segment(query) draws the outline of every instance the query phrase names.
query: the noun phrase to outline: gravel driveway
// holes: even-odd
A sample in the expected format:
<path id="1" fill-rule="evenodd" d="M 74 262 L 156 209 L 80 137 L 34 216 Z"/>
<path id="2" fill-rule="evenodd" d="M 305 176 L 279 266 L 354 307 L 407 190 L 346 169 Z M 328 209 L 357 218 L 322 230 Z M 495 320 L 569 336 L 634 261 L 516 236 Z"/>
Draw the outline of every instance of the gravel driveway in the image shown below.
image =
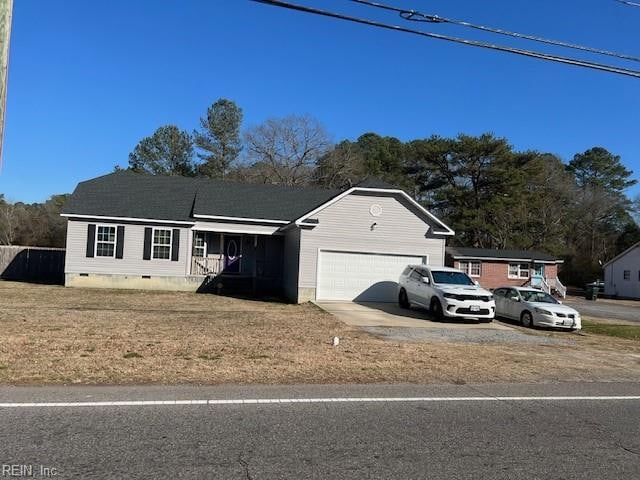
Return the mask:
<path id="1" fill-rule="evenodd" d="M 560 339 L 548 336 L 524 333 L 514 330 L 478 329 L 463 330 L 465 329 L 437 328 L 385 327 L 362 327 L 365 331 L 391 341 L 411 341 L 415 342 L 430 341 L 453 343 L 472 343 L 477 344 L 500 343 L 516 343 L 546 345 L 574 345 L 575 341 L 569 339 Z"/>
<path id="2" fill-rule="evenodd" d="M 490 323 L 481 323 L 474 321 L 434 321 L 425 310 L 414 308 L 405 311 L 394 304 L 385 303 L 322 302 L 318 306 L 347 324 L 359 327 L 370 333 L 390 341 L 468 343 L 480 344 L 499 343 L 550 345 L 555 344 L 574 344 L 570 338 L 556 338 L 531 330 L 524 330 L 496 320 Z"/>

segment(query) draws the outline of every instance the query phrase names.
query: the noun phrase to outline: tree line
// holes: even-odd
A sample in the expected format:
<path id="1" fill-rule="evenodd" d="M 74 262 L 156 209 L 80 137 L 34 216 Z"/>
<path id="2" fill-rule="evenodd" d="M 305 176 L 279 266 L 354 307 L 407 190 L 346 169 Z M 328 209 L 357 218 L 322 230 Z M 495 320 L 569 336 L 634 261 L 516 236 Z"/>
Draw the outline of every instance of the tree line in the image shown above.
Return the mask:
<path id="1" fill-rule="evenodd" d="M 601 264 L 640 239 L 640 230 L 635 217 L 640 209 L 640 199 L 632 203 L 625 191 L 637 182 L 618 156 L 598 146 L 577 154 L 567 163 L 554 154 L 537 151 L 516 151 L 507 140 L 488 133 L 479 136 L 461 135 L 451 139 L 438 136 L 404 142 L 392 137 L 367 132 L 354 141 L 347 140 L 334 144 L 321 123 L 308 115 L 269 119 L 242 132 L 242 110 L 232 100 L 220 99 L 214 103 L 200 121 L 200 128 L 189 134 L 174 125 L 164 126 L 138 144 L 130 155 L 128 169 L 154 174 L 201 176 L 251 182 L 343 188 L 374 177 L 405 189 L 457 231 L 453 245 L 488 248 L 542 250 L 565 258 L 564 277 L 577 284 L 601 276 Z"/>
<path id="2" fill-rule="evenodd" d="M 231 100 L 219 99 L 209 107 L 194 131 L 188 132 L 175 125 L 162 126 L 138 143 L 129 155 L 127 169 L 157 175 L 194 176 L 245 182 L 336 188 L 345 188 L 368 178 L 376 178 L 404 189 L 456 231 L 451 245 L 489 248 L 540 250 L 564 257 L 563 279 L 576 285 L 601 276 L 601 264 L 640 239 L 637 215 L 640 210 L 640 200 L 632 201 L 625 192 L 637 182 L 618 156 L 598 146 L 577 154 L 567 163 L 554 154 L 537 151 L 517 151 L 507 140 L 488 133 L 477 136 L 461 134 L 453 138 L 435 136 L 407 141 L 374 133 L 365 133 L 356 139 L 333 143 L 322 123 L 310 116 L 291 116 L 269 119 L 260 124 L 243 128 L 243 110 Z M 27 238 L 18 236 L 23 241 L 41 241 Z"/>
<path id="3" fill-rule="evenodd" d="M 0 193 L 0 245 L 17 245 L 51 247 L 57 247 L 61 248 L 65 246 L 66 232 L 66 219 L 60 216 L 61 210 L 69 195 L 54 195 L 42 203 L 27 204 L 22 202 L 11 202 L 5 199 L 4 195 Z"/>

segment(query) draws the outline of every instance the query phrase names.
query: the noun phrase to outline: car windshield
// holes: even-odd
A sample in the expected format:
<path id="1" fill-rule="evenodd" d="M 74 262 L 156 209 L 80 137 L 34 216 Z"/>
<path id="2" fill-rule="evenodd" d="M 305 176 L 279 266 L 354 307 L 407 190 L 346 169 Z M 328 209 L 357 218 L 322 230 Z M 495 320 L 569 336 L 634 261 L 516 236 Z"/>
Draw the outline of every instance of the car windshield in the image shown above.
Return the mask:
<path id="1" fill-rule="evenodd" d="M 465 274 L 461 272 L 449 271 L 432 271 L 434 283 L 439 284 L 469 285 L 474 285 L 474 282 Z"/>
<path id="2" fill-rule="evenodd" d="M 520 294 L 524 301 L 528 302 L 549 303 L 556 304 L 559 302 L 555 298 L 550 295 L 546 293 L 541 291 L 525 290 L 521 290 Z"/>

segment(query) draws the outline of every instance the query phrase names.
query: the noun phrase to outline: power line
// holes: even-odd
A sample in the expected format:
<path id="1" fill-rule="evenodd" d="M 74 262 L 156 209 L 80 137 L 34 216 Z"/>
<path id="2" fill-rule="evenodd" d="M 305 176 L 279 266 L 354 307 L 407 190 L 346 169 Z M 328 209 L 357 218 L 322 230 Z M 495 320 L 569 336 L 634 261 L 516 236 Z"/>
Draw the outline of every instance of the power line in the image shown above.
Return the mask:
<path id="1" fill-rule="evenodd" d="M 634 1 L 622 0 L 614 0 L 616 1 L 623 4 L 630 6 L 636 7 L 640 7 L 640 3 L 632 2 Z"/>
<path id="2" fill-rule="evenodd" d="M 396 25 L 388 24 L 368 19 L 355 17 L 333 12 L 286 2 L 278 0 L 250 0 L 256 3 L 260 3 L 283 8 L 352 22 L 400 32 L 409 33 L 430 38 L 471 46 L 505 52 L 523 56 L 586 68 L 633 77 L 640 78 L 640 71 L 619 67 L 538 52 L 465 39 L 412 29 Z"/>
<path id="3" fill-rule="evenodd" d="M 519 33 L 497 28 L 470 23 L 465 21 L 450 19 L 436 15 L 425 14 L 418 11 L 402 9 L 377 2 L 365 0 L 350 0 L 353 2 L 369 6 L 399 13 L 401 17 L 407 20 L 432 23 L 448 23 L 479 30 L 498 34 L 547 44 L 614 57 L 622 59 L 640 62 L 640 57 L 630 55 L 581 45 L 532 35 Z M 616 0 L 625 3 L 631 3 L 621 0 Z"/>

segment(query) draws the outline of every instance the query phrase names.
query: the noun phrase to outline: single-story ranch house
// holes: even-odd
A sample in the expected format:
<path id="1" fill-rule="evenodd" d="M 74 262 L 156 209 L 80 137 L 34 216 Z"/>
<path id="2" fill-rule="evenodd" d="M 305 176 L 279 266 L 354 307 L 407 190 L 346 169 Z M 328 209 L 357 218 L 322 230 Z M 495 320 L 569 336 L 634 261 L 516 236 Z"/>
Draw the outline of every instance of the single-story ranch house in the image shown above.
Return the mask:
<path id="1" fill-rule="evenodd" d="M 605 294 L 611 296 L 633 299 L 640 299 L 640 241 L 611 260 L 604 265 L 604 284 Z"/>
<path id="2" fill-rule="evenodd" d="M 73 286 L 156 289 L 284 294 L 290 301 L 329 300 L 396 301 L 398 276 L 407 264 L 421 263 L 442 266 L 445 259 L 445 239 L 455 233 L 402 190 L 377 182 L 365 182 L 343 190 L 334 190 L 237 183 L 204 179 L 145 175 L 124 171 L 80 182 L 61 214 L 68 219 L 65 285 Z"/>
<path id="3" fill-rule="evenodd" d="M 540 288 L 548 292 L 554 292 L 566 297 L 566 289 L 558 278 L 558 265 L 564 261 L 548 254 L 537 252 L 517 250 L 504 250 L 473 248 L 450 247 L 446 248 L 446 261 L 447 265 L 464 271 L 484 287 L 491 289 L 506 285 L 515 286 L 529 285 Z"/>

